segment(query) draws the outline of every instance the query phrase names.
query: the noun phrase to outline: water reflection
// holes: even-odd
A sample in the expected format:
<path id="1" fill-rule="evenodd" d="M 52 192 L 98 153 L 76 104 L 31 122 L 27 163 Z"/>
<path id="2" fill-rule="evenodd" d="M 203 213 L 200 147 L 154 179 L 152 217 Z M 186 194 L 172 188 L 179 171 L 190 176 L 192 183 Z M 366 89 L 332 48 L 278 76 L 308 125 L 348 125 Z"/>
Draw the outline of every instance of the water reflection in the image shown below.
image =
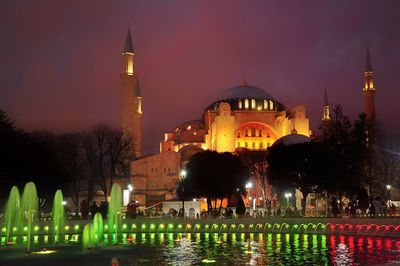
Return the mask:
<path id="1" fill-rule="evenodd" d="M 376 237 L 341 236 L 331 236 L 311 234 L 295 234 L 229 233 L 212 233 L 150 233 L 126 234 L 120 238 L 123 243 L 119 245 L 111 245 L 111 241 L 103 246 L 80 258 L 95 263 L 102 264 L 117 253 L 125 265 L 134 265 L 150 263 L 150 265 L 203 265 L 204 261 L 218 265 L 338 265 L 358 265 L 396 263 L 400 263 L 400 239 Z M 66 235 L 62 237 L 64 244 L 60 243 L 56 247 L 57 253 L 51 255 L 55 257 L 62 256 L 62 252 L 71 252 L 71 247 L 75 253 L 69 253 L 68 256 L 82 256 L 81 245 L 75 242 L 81 241 L 78 235 Z M 52 245 L 51 236 L 45 235 L 34 236 L 34 245 L 37 251 Z M 2 257 L 6 257 L 15 248 L 10 246 L 1 238 L 0 257 L 0 264 L 2 264 Z M 16 239 L 14 246 L 22 247 L 24 239 Z"/>

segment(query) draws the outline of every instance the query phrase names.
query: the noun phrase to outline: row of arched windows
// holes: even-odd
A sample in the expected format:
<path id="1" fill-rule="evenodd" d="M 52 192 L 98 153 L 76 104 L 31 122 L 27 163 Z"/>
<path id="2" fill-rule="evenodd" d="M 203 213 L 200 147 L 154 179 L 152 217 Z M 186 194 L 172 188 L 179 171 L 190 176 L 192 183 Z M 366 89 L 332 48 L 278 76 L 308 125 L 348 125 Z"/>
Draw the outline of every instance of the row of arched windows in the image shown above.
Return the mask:
<path id="1" fill-rule="evenodd" d="M 271 100 L 265 100 L 257 102 L 255 99 L 245 99 L 243 100 L 239 99 L 238 102 L 238 108 L 241 109 L 263 110 L 274 110 L 274 102 Z"/>
<path id="2" fill-rule="evenodd" d="M 262 149 L 270 147 L 270 143 L 268 141 L 266 145 L 266 147 L 263 142 L 244 142 L 244 146 L 241 146 L 241 142 L 237 142 L 236 147 L 238 148 L 242 147 L 252 149 Z"/>
<path id="3" fill-rule="evenodd" d="M 264 136 L 268 138 L 270 137 L 270 135 L 267 131 L 266 135 L 265 132 L 263 129 L 253 127 L 251 128 L 244 128 L 244 137 L 264 137 Z M 238 138 L 242 137 L 241 132 L 239 131 L 237 131 L 236 136 Z"/>

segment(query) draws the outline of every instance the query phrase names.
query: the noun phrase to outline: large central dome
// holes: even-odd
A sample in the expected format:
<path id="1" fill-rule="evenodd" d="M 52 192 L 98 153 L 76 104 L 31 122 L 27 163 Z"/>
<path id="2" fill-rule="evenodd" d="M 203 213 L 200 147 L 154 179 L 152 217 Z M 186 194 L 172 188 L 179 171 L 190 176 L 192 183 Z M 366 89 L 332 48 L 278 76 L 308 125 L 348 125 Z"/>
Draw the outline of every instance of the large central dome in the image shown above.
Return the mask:
<path id="1" fill-rule="evenodd" d="M 217 110 L 220 103 L 225 102 L 229 104 L 232 110 L 259 111 L 282 111 L 286 109 L 282 104 L 275 100 L 273 98 L 271 95 L 262 89 L 257 87 L 248 85 L 247 83 L 243 82 L 242 84 L 228 89 L 222 92 L 213 103 L 208 106 L 205 110 Z"/>
<path id="2" fill-rule="evenodd" d="M 251 86 L 245 83 L 242 84 L 228 89 L 223 92 L 218 96 L 217 100 L 236 99 L 247 99 L 245 98 L 252 99 L 250 98 L 259 99 L 264 99 L 273 100 L 273 97 L 268 93 L 262 89 L 257 87 Z"/>

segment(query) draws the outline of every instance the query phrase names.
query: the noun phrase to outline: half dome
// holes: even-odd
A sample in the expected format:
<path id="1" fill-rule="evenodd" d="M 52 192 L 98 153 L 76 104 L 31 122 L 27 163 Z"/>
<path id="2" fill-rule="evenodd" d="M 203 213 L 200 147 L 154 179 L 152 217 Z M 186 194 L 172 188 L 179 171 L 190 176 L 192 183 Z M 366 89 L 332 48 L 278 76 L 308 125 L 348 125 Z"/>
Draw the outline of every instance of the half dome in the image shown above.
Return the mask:
<path id="1" fill-rule="evenodd" d="M 284 136 L 275 141 L 272 146 L 276 146 L 282 144 L 286 146 L 296 144 L 307 143 L 311 141 L 312 140 L 308 137 L 307 136 L 295 133 L 291 133 L 291 134 Z"/>

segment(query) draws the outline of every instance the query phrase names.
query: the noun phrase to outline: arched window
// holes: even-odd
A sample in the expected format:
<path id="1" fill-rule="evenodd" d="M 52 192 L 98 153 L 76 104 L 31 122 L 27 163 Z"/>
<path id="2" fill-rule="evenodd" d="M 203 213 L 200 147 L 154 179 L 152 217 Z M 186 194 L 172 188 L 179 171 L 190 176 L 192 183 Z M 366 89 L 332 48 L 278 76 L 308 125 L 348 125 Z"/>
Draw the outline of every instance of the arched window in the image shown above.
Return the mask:
<path id="1" fill-rule="evenodd" d="M 262 149 L 263 147 L 263 143 L 261 141 L 259 144 L 259 148 Z"/>
<path id="2" fill-rule="evenodd" d="M 248 148 L 248 144 L 249 143 L 245 142 L 245 148 Z"/>
<path id="3" fill-rule="evenodd" d="M 255 149 L 256 147 L 256 143 L 254 141 L 252 144 L 252 148 Z"/>
<path id="4" fill-rule="evenodd" d="M 270 105 L 269 108 L 270 106 L 270 110 L 274 110 L 274 105 L 272 101 L 271 100 L 269 101 Z"/>
<path id="5" fill-rule="evenodd" d="M 249 100 L 247 99 L 245 99 L 244 104 L 245 105 L 245 109 L 248 109 L 249 107 Z"/>
<path id="6" fill-rule="evenodd" d="M 240 138 L 240 131 L 237 131 L 237 132 L 236 136 L 237 134 L 237 138 Z"/>
<path id="7" fill-rule="evenodd" d="M 266 100 L 264 100 L 264 104 L 263 109 L 266 110 L 268 109 L 268 101 Z"/>
<path id="8" fill-rule="evenodd" d="M 237 142 L 237 147 L 240 147 L 240 142 Z"/>
<path id="9" fill-rule="evenodd" d="M 242 109 L 242 102 L 240 99 L 238 102 L 238 108 L 241 109 Z"/>
<path id="10" fill-rule="evenodd" d="M 256 109 L 256 103 L 255 99 L 252 99 L 251 102 L 251 109 Z"/>

